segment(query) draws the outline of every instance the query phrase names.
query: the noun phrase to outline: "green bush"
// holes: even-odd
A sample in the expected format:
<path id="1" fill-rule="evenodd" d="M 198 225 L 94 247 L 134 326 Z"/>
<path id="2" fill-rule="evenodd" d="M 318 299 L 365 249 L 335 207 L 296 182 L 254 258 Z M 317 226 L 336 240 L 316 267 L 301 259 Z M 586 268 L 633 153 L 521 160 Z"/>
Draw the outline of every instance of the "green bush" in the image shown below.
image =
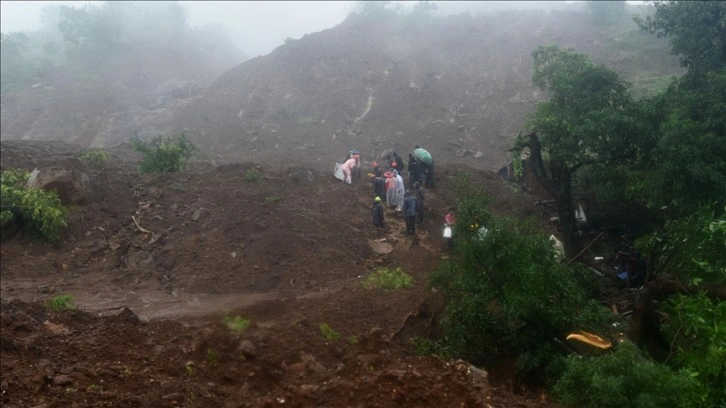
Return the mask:
<path id="1" fill-rule="evenodd" d="M 229 316 L 225 316 L 221 322 L 230 330 L 235 333 L 240 334 L 246 332 L 249 327 L 251 323 L 249 319 L 245 319 L 238 315 L 233 317 Z"/>
<path id="2" fill-rule="evenodd" d="M 255 182 L 259 180 L 261 175 L 257 169 L 249 169 L 245 171 L 244 176 L 244 177 L 246 181 Z"/>
<path id="3" fill-rule="evenodd" d="M 80 160 L 89 163 L 104 166 L 106 165 L 109 159 L 108 153 L 104 150 L 100 148 L 93 148 L 84 152 L 79 156 Z"/>
<path id="4" fill-rule="evenodd" d="M 51 242 L 56 242 L 60 239 L 61 233 L 67 225 L 68 211 L 62 204 L 56 192 L 33 188 L 28 188 L 27 184 L 30 174 L 22 170 L 9 169 L 3 172 L 0 178 L 0 201 L 2 205 L 0 212 L 0 225 L 4 231 L 12 229 L 13 222 L 17 227 L 29 229 L 34 235 Z"/>
<path id="5" fill-rule="evenodd" d="M 564 369 L 553 389 L 553 393 L 559 402 L 569 407 L 617 408 L 642 407 L 665 408 L 683 408 L 703 406 L 702 401 L 707 390 L 696 378 L 697 374 L 688 370 L 674 371 L 665 365 L 654 363 L 642 355 L 636 346 L 629 342 L 623 342 L 611 353 L 601 357 L 587 357 L 573 355 L 565 359 Z"/>
<path id="6" fill-rule="evenodd" d="M 399 266 L 393 269 L 387 268 L 381 268 L 370 274 L 363 282 L 363 286 L 367 289 L 377 288 L 390 290 L 408 288 L 412 286 L 413 282 L 413 278 L 404 272 Z"/>
<path id="7" fill-rule="evenodd" d="M 191 156 L 195 149 L 194 145 L 187 139 L 187 132 L 184 131 L 180 134 L 166 137 L 160 136 L 155 137 L 149 142 L 143 142 L 136 133 L 130 140 L 133 149 L 141 153 L 143 157 L 141 165 L 141 171 L 145 173 L 164 172 L 178 172 L 184 170 L 187 161 Z"/>
<path id="8" fill-rule="evenodd" d="M 667 317 L 661 326 L 661 330 L 671 348 L 672 358 L 668 360 L 669 365 L 675 368 L 685 368 L 697 374 L 695 378 L 709 390 L 705 406 L 718 406 L 726 401 L 726 301 L 711 299 L 703 294 L 686 296 L 680 295 L 669 298 L 663 306 L 663 314 Z"/>
<path id="9" fill-rule="evenodd" d="M 69 310 L 74 310 L 76 307 L 72 303 L 74 296 L 72 295 L 60 295 L 55 297 L 51 300 L 46 303 L 46 307 L 57 312 L 61 312 Z"/>
<path id="10" fill-rule="evenodd" d="M 492 358 L 492 352 L 505 356 L 518 356 L 518 366 L 521 377 L 540 373 L 563 352 L 556 340 L 575 330 L 584 330 L 607 336 L 612 313 L 589 298 L 578 284 L 578 269 L 570 268 L 557 261 L 552 245 L 532 220 L 520 220 L 492 216 L 485 207 L 487 201 L 482 192 L 469 188 L 467 183 L 462 183 L 457 204 L 457 220 L 454 234 L 457 238 L 452 256 L 432 277 L 432 285 L 443 290 L 447 302 L 442 320 L 443 346 L 458 357 L 480 364 Z M 479 231 L 483 225 L 488 231 L 484 235 Z"/>

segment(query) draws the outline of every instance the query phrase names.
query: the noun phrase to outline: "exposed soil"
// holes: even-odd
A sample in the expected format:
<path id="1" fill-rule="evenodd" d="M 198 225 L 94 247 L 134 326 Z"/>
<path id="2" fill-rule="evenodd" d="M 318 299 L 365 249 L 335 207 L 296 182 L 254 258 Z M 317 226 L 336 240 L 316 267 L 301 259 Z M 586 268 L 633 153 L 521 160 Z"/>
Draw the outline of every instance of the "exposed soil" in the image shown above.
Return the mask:
<path id="1" fill-rule="evenodd" d="M 110 149 L 111 161 L 104 168 L 87 165 L 77 159 L 80 148 L 62 143 L 9 141 L 2 144 L 2 168 L 72 168 L 87 174 L 91 181 L 85 204 L 74 205 L 68 231 L 59 245 L 48 245 L 19 234 L 2 244 L 0 273 L 2 278 L 2 404 L 9 407 L 125 406 L 327 406 L 331 407 L 552 406 L 546 395 L 517 386 L 509 365 L 498 368 L 488 376 L 465 363 L 413 355 L 409 339 L 436 335 L 435 319 L 443 304 L 440 294 L 428 287 L 427 278 L 447 254 L 441 236 L 443 213 L 454 202 L 450 183 L 456 173 L 465 171 L 491 194 L 493 211 L 521 216 L 540 215 L 533 205 L 535 198 L 514 191 L 491 172 L 441 165 L 437 178 L 437 189 L 427 193 L 426 216 L 415 236 L 406 236 L 403 220 L 394 211 L 386 210 L 387 229 L 379 233 L 370 223 L 372 188 L 367 180 L 348 186 L 329 175 L 300 167 L 279 170 L 248 162 L 218 166 L 195 161 L 186 173 L 146 175 L 137 174 L 139 156 L 124 147 Z M 414 278 L 414 288 L 394 291 L 364 289 L 361 281 L 379 266 L 400 267 Z M 77 311 L 53 312 L 43 304 L 60 294 L 73 294 Z M 225 315 L 249 318 L 252 326 L 243 334 L 236 334 L 221 323 Z M 340 334 L 340 340 L 327 339 L 320 330 L 323 322 Z M 253 169 L 260 173 L 259 181 L 247 181 L 244 174 Z M 373 250 L 383 243 L 391 246 L 391 253 L 379 254 Z M 541 213 L 544 227 L 549 215 Z"/>
<path id="2" fill-rule="evenodd" d="M 414 355 L 410 346 L 411 338 L 435 336 L 444 299 L 428 285 L 428 276 L 447 255 L 441 235 L 445 210 L 455 203 L 452 179 L 460 172 L 470 173 L 474 184 L 487 189 L 494 213 L 538 217 L 544 233 L 552 233 L 551 210 L 533 205 L 538 198 L 512 190 L 492 172 L 508 163 L 507 148 L 543 94 L 530 85 L 531 50 L 548 43 L 572 46 L 620 72 L 636 86 L 643 71 L 655 78 L 681 71 L 662 40 L 640 37 L 629 28 L 596 27 L 574 13 L 517 12 L 502 16 L 454 16 L 416 24 L 389 18 L 371 22 L 352 17 L 333 29 L 303 37 L 224 73 L 216 81 L 197 73 L 179 73 L 194 60 L 181 55 L 160 55 L 113 65 L 115 70 L 81 82 L 58 71 L 26 89 L 2 95 L 1 168 L 59 168 L 89 175 L 89 187 L 72 207 L 70 225 L 60 244 L 48 245 L 19 234 L 3 243 L 0 253 L 2 313 L 0 401 L 4 407 L 224 407 L 228 406 L 413 407 L 555 407 L 546 394 L 517 385 L 511 360 L 499 361 L 483 372 L 464 363 Z M 394 149 L 405 156 L 417 143 L 432 152 L 437 164 L 437 189 L 427 192 L 425 220 L 414 236 L 405 236 L 402 217 L 388 210 L 384 232 L 371 226 L 372 187 L 367 180 L 347 186 L 332 177 L 333 164 L 353 148 L 361 149 L 365 174 L 371 161 Z M 182 174 L 139 175 L 139 156 L 122 143 L 136 130 L 144 139 L 185 129 L 203 154 Z M 394 291 L 364 289 L 361 281 L 378 267 L 400 267 L 415 279 L 412 289 Z M 112 156 L 105 168 L 86 165 L 77 159 L 82 147 L 104 146 Z M 54 312 L 43 305 L 60 294 L 73 294 L 78 311 Z M 221 324 L 225 315 L 249 318 L 252 326 L 241 335 Z M 324 323 L 341 335 L 339 340 L 327 339 L 320 330 Z M 257 181 L 246 180 L 253 171 L 261 175 Z"/>

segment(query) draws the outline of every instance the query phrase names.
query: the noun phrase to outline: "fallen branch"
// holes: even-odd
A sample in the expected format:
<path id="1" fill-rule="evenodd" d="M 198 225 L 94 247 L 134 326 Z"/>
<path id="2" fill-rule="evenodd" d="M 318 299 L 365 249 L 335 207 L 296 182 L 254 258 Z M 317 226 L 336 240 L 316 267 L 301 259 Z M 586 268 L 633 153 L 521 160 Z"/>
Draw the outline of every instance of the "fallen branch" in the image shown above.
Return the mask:
<path id="1" fill-rule="evenodd" d="M 131 217 L 139 231 L 143 232 L 144 233 L 151 234 L 152 232 L 145 229 L 141 227 L 133 215 Z"/>

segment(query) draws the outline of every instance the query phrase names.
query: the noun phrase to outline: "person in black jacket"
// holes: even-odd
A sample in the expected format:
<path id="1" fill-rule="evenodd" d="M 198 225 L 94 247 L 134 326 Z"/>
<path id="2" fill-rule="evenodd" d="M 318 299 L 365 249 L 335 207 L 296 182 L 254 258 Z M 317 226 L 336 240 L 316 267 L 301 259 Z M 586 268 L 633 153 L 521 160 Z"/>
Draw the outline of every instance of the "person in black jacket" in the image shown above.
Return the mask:
<path id="1" fill-rule="evenodd" d="M 375 196 L 374 203 L 372 209 L 372 221 L 373 225 L 380 229 L 384 227 L 384 212 L 383 207 L 381 203 L 381 199 L 379 196 Z"/>
<path id="2" fill-rule="evenodd" d="M 424 213 L 424 190 L 421 186 L 421 182 L 415 182 L 414 187 L 416 191 L 416 222 L 420 224 L 423 223 Z"/>
<path id="3" fill-rule="evenodd" d="M 416 197 L 411 194 L 410 190 L 406 190 L 404 197 L 403 206 L 403 214 L 405 218 L 406 228 L 406 232 L 409 236 L 415 234 L 416 205 Z"/>

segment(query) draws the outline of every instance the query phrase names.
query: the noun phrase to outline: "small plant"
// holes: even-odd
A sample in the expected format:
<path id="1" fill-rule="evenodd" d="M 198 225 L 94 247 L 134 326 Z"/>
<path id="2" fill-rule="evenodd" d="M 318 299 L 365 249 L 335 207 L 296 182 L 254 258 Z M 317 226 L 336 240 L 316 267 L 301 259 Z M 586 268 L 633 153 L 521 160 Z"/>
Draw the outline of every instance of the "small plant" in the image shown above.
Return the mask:
<path id="1" fill-rule="evenodd" d="M 104 150 L 100 148 L 93 148 L 88 150 L 87 150 L 80 155 L 80 160 L 84 162 L 104 166 L 106 165 L 109 159 L 108 153 Z"/>
<path id="2" fill-rule="evenodd" d="M 276 203 L 280 202 L 281 198 L 277 196 L 272 196 L 270 197 L 266 197 L 265 199 L 265 203 Z"/>
<path id="3" fill-rule="evenodd" d="M 326 323 L 322 323 L 319 327 L 322 334 L 327 340 L 332 341 L 336 341 L 340 338 L 340 334 L 333 329 Z"/>
<path id="4" fill-rule="evenodd" d="M 27 171 L 10 169 L 3 172 L 0 178 L 0 200 L 2 204 L 2 210 L 0 210 L 0 225 L 3 231 L 3 238 L 6 238 L 5 230 L 11 231 L 13 225 L 30 229 L 33 234 L 51 242 L 57 242 L 60 238 L 62 230 L 67 226 L 68 210 L 62 204 L 56 192 L 33 188 L 28 188 L 27 185 L 30 175 Z"/>
<path id="5" fill-rule="evenodd" d="M 387 268 L 380 268 L 366 278 L 363 283 L 363 286 L 367 289 L 379 288 L 389 290 L 408 288 L 412 286 L 413 282 L 413 278 L 404 272 L 399 266 L 393 269 Z"/>
<path id="6" fill-rule="evenodd" d="M 195 149 L 194 145 L 187 139 L 187 132 L 185 130 L 180 134 L 166 137 L 158 136 L 154 138 L 149 142 L 143 142 L 136 133 L 130 140 L 133 149 L 141 153 L 143 157 L 140 170 L 144 173 L 163 172 L 177 172 L 181 171 L 185 168 L 186 162 L 191 156 Z"/>
<path id="7" fill-rule="evenodd" d="M 206 356 L 208 364 L 212 367 L 216 367 L 218 363 L 218 356 L 216 352 L 212 349 L 208 348 L 206 352 Z"/>
<path id="8" fill-rule="evenodd" d="M 358 344 L 359 340 L 357 336 L 353 335 L 351 335 L 348 339 L 348 344 L 350 345 L 354 345 Z"/>
<path id="9" fill-rule="evenodd" d="M 60 295 L 55 297 L 51 300 L 46 303 L 46 307 L 57 312 L 61 312 L 69 310 L 74 310 L 76 307 L 72 303 L 74 296 L 72 295 Z"/>
<path id="10" fill-rule="evenodd" d="M 231 331 L 235 333 L 240 334 L 246 332 L 250 325 L 250 319 L 245 319 L 238 315 L 233 317 L 229 316 L 225 316 L 221 322 Z"/>
<path id="11" fill-rule="evenodd" d="M 244 176 L 245 180 L 251 182 L 258 182 L 261 176 L 260 173 L 257 169 L 252 168 L 254 169 L 249 169 L 245 171 Z"/>

